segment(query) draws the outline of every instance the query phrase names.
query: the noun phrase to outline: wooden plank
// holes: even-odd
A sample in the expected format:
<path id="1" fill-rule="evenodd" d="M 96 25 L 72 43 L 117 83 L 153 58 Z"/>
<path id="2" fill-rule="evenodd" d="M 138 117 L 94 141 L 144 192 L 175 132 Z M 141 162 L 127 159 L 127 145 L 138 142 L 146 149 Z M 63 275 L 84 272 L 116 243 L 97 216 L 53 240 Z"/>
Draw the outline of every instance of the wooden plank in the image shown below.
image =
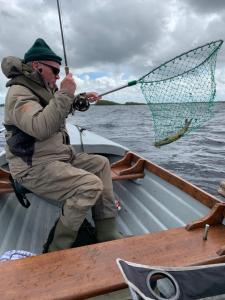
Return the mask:
<path id="1" fill-rule="evenodd" d="M 223 201 L 206 192 L 187 181 L 180 177 L 161 167 L 156 164 L 155 164 L 148 160 L 145 160 L 145 161 L 144 165 L 145 169 L 166 181 L 171 184 L 175 186 L 191 196 L 208 207 L 211 208 L 217 203 L 223 203 Z M 132 159 L 135 163 L 136 162 L 140 159 L 144 159 L 144 158 L 132 152 L 128 152 L 132 155 Z"/>
<path id="2" fill-rule="evenodd" d="M 0 184 L 0 194 L 4 194 L 13 192 L 15 191 L 11 188 L 13 187 L 5 187 L 1 186 L 1 182 Z"/>
<path id="3" fill-rule="evenodd" d="M 4 178 L 9 180 L 10 172 L 0 167 L 0 178 L 3 179 Z"/>
<path id="4" fill-rule="evenodd" d="M 0 178 L 0 194 L 9 193 L 14 192 L 11 182 L 9 179 L 5 178 L 2 179 L 1 175 Z"/>
<path id="5" fill-rule="evenodd" d="M 10 174 L 11 173 L 2 168 L 0 168 L 0 194 L 8 193 L 13 192 L 14 192 L 13 188 L 12 187 L 11 182 L 9 178 Z"/>
<path id="6" fill-rule="evenodd" d="M 118 180 L 128 180 L 142 178 L 144 177 L 144 173 L 138 173 L 126 175 L 118 175 L 118 173 L 113 170 L 111 170 L 111 174 L 112 178 L 113 181 Z"/>
<path id="7" fill-rule="evenodd" d="M 56 252 L 10 262 L 4 262 L 0 264 L 0 290 L 1 300 L 16 299 L 85 299 L 94 296 L 115 291 L 127 287 L 116 264 L 116 258 L 121 258 L 133 262 L 151 265 L 174 266 L 180 266 L 200 263 L 213 259 L 216 261 L 218 257 L 216 253 L 224 244 L 225 229 L 224 225 L 211 226 L 209 233 L 207 242 L 202 240 L 204 228 L 199 228 L 192 231 L 187 231 L 183 228 L 177 228 L 166 231 L 104 243 Z"/>
<path id="8" fill-rule="evenodd" d="M 122 159 L 118 161 L 113 163 L 111 166 L 111 172 L 112 180 L 128 180 L 132 179 L 143 178 L 144 176 L 144 169 L 145 159 L 140 158 L 131 152 L 129 152 L 125 154 L 125 155 Z"/>

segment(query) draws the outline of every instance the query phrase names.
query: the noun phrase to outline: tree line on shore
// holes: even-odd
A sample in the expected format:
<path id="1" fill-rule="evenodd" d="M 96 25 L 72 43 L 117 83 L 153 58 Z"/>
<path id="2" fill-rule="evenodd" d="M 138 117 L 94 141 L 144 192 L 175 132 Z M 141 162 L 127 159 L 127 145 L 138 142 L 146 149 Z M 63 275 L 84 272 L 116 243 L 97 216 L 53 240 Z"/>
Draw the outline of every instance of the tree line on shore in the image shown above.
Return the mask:
<path id="1" fill-rule="evenodd" d="M 130 101 L 129 103 L 129 101 L 124 103 L 120 103 L 113 101 L 105 100 L 101 100 L 99 101 L 94 105 L 146 105 L 146 103 L 134 102 Z M 0 103 L 0 107 L 4 107 L 5 104 L 4 103 Z"/>
<path id="2" fill-rule="evenodd" d="M 129 103 L 129 101 L 124 103 L 120 103 L 113 101 L 105 100 L 101 100 L 99 101 L 94 105 L 146 105 L 146 103 L 134 102 L 130 101 Z"/>

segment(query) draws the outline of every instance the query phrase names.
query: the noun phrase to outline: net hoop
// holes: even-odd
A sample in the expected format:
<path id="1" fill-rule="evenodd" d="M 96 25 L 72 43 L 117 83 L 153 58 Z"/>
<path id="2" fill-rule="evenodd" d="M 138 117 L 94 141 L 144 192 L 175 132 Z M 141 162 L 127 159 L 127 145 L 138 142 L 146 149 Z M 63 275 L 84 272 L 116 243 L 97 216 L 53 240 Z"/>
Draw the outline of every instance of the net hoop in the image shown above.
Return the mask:
<path id="1" fill-rule="evenodd" d="M 140 78 L 138 82 L 140 83 L 142 92 L 144 96 L 152 115 L 155 135 L 155 146 L 159 147 L 173 142 L 179 139 L 191 131 L 200 127 L 204 123 L 212 117 L 214 101 L 216 93 L 216 88 L 215 73 L 217 54 L 223 43 L 222 39 L 195 48 L 179 55 L 167 61 Z"/>
<path id="2" fill-rule="evenodd" d="M 176 77 L 185 75 L 185 74 L 195 70 L 196 69 L 202 65 L 208 60 L 209 60 L 212 55 L 219 50 L 223 43 L 223 40 L 218 40 L 216 41 L 210 42 L 192 49 L 179 55 L 174 57 L 174 58 L 169 60 L 165 62 L 159 66 L 155 68 L 143 76 L 138 79 L 137 82 L 142 83 L 151 83 L 155 82 L 155 83 L 167 80 L 170 80 Z M 202 50 L 207 47 L 211 48 L 209 47 L 214 46 L 215 46 L 213 50 L 209 56 L 197 65 L 182 73 L 166 78 L 159 80 L 144 81 L 144 77 L 145 78 L 151 74 L 154 74 L 155 71 L 160 70 L 160 68 L 164 67 L 174 61 L 175 63 L 175 60 L 181 59 L 181 57 L 187 55 L 192 52 L 194 52 L 200 49 Z"/>

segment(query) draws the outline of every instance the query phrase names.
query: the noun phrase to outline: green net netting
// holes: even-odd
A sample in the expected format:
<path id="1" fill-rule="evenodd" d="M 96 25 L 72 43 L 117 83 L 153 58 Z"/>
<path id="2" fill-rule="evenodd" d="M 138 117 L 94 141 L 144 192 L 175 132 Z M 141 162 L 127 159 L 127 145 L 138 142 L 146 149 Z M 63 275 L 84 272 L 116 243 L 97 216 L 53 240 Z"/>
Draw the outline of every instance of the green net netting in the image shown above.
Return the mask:
<path id="1" fill-rule="evenodd" d="M 141 85 L 141 89 L 149 107 L 153 117 L 155 137 L 155 146 L 160 146 L 171 143 L 194 129 L 199 127 L 212 116 L 214 100 L 216 92 L 215 74 L 216 60 L 218 51 L 224 41 L 219 40 L 194 49 L 188 52 L 182 54 L 163 64 L 138 80 Z"/>

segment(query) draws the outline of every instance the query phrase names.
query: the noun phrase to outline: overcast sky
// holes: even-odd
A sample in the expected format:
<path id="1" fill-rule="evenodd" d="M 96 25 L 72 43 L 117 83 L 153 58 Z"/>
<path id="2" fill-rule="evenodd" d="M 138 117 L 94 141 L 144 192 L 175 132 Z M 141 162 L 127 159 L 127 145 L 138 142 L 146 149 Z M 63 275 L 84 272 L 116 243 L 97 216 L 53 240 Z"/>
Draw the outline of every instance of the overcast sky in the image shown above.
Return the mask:
<path id="1" fill-rule="evenodd" d="M 68 63 L 77 81 L 78 91 L 84 91 L 93 90 L 97 92 L 103 92 L 139 77 L 164 62 L 186 51 L 214 40 L 225 39 L 225 0 L 219 0 L 77 0 L 61 0 L 61 6 Z M 24 54 L 38 37 L 44 38 L 51 48 L 59 55 L 63 57 L 63 53 L 57 9 L 56 0 L 0 0 L 0 58 L 11 55 L 23 58 Z M 223 46 L 218 56 L 216 73 L 217 85 L 217 98 L 225 101 L 225 46 Z M 128 88 L 122 92 L 110 95 L 107 99 L 125 101 L 132 100 L 145 101 L 139 89 Z M 0 96 L 4 96 L 6 79 L 0 74 Z M 64 73 L 62 69 L 61 78 Z"/>

